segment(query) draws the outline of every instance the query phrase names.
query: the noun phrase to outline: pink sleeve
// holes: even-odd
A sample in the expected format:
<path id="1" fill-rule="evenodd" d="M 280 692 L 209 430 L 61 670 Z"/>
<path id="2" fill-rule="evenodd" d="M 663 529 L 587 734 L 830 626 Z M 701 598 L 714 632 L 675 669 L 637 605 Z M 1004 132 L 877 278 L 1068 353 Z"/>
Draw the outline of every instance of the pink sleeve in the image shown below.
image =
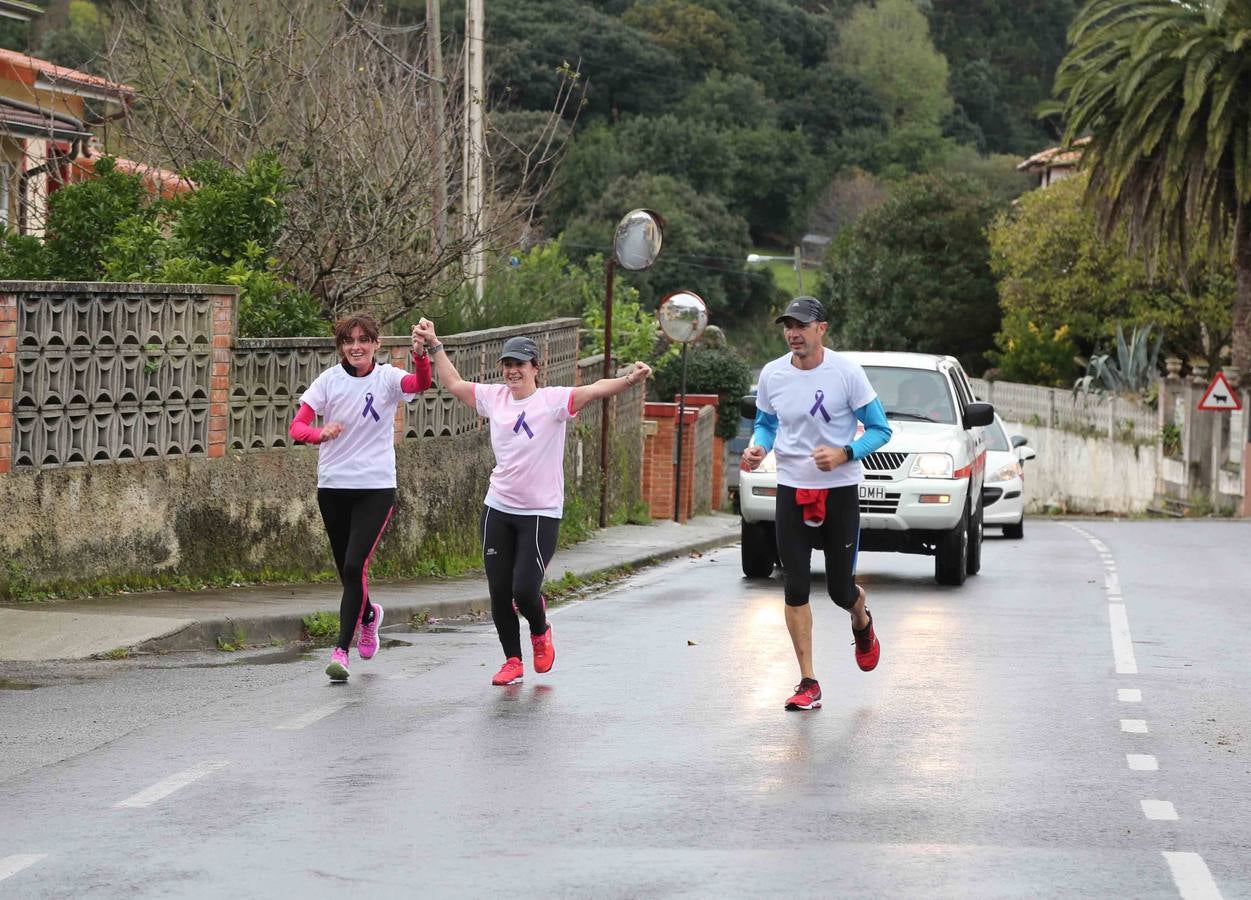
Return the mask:
<path id="1" fill-rule="evenodd" d="M 319 444 L 321 436 L 321 429 L 311 426 L 315 418 L 315 413 L 312 407 L 306 403 L 301 403 L 300 409 L 295 416 L 289 429 L 289 436 L 297 442 L 311 444 Z"/>
<path id="2" fill-rule="evenodd" d="M 401 391 L 408 394 L 419 393 L 430 387 L 432 383 L 431 363 L 429 355 L 414 358 L 415 373 L 406 373 L 401 380 Z"/>

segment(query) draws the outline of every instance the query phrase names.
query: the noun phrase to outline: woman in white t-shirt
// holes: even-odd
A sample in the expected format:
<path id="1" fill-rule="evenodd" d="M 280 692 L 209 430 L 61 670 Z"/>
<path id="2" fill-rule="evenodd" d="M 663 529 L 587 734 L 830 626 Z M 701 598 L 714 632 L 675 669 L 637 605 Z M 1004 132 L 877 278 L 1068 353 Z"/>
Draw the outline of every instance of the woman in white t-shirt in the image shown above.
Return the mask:
<path id="1" fill-rule="evenodd" d="M 348 680 L 348 652 L 356 627 L 360 625 L 358 652 L 362 659 L 371 659 L 378 649 L 378 631 L 383 619 L 383 606 L 370 602 L 367 577 L 369 560 L 393 512 L 396 493 L 394 430 L 396 407 L 431 385 L 430 359 L 414 327 L 412 337 L 414 374 L 374 360 L 381 345 L 378 323 L 367 314 L 357 313 L 335 323 L 335 345 L 341 356 L 340 363 L 320 374 L 301 397 L 301 404 L 288 433 L 297 441 L 318 445 L 318 503 L 343 588 L 340 615 L 340 633 L 326 672 L 333 682 Z M 319 415 L 325 424 L 319 429 L 312 424 Z"/>
<path id="2" fill-rule="evenodd" d="M 496 460 L 481 517 L 484 561 L 492 605 L 492 615 L 506 660 L 491 682 L 495 685 L 518 684 L 524 677 L 518 613 L 528 620 L 535 670 L 542 674 L 552 669 L 555 653 L 541 589 L 545 571 L 555 551 L 564 498 L 564 450 L 567 424 L 585 404 L 618 394 L 649 376 L 651 367 L 638 361 L 625 377 L 602 379 L 583 387 L 538 387 L 540 349 L 530 337 L 510 337 L 499 354 L 504 384 L 476 384 L 462 379 L 438 341 L 433 324 L 423 318 L 414 332 L 424 340 L 441 386 L 489 420 L 492 446 Z"/>

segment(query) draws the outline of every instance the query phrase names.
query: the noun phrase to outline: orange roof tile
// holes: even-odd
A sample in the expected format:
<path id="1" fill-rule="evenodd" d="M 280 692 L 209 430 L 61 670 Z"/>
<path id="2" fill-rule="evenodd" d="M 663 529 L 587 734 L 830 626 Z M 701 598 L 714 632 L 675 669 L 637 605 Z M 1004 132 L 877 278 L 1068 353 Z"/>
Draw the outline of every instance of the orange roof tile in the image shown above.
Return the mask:
<path id="1" fill-rule="evenodd" d="M 115 157 L 115 169 L 120 172 L 139 176 L 143 184 L 151 191 L 163 197 L 170 197 L 190 192 L 196 188 L 195 183 L 175 172 L 125 158 Z M 95 165 L 100 156 L 80 157 L 73 160 L 73 166 L 78 169 L 85 175 L 93 174 Z"/>
<path id="2" fill-rule="evenodd" d="M 134 98 L 134 90 L 129 86 L 73 69 L 59 66 L 51 62 L 10 50 L 0 48 L 0 65 L 7 64 L 19 77 L 24 74 L 30 77 L 21 79 L 32 86 L 39 75 L 58 86 L 63 84 L 72 87 L 91 88 L 101 93 L 112 95 L 120 101 L 127 101 Z"/>

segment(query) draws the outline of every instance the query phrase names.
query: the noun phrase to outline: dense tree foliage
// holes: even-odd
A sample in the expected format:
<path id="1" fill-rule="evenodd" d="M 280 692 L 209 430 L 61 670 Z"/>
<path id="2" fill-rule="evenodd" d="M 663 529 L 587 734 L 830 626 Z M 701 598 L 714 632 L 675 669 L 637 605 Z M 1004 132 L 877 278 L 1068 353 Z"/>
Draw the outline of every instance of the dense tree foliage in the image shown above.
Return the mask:
<path id="1" fill-rule="evenodd" d="M 956 355 L 971 372 L 981 373 L 999 325 L 999 305 L 984 232 L 996 209 L 986 185 L 965 176 L 919 174 L 901 183 L 891 197 L 844 232 L 833 248 L 821 287 L 829 297 L 831 330 L 838 335 L 836 346 L 862 350 L 906 350 Z"/>
<path id="2" fill-rule="evenodd" d="M 1210 266 L 1201 258 L 1194 259 L 1183 277 L 1174 266 L 1164 265 L 1151 275 L 1142 254 L 1126 254 L 1124 225 L 1107 238 L 1100 232 L 1094 211 L 1082 202 L 1087 180 L 1080 176 L 1023 196 L 1012 211 L 999 216 L 989 230 L 992 267 L 999 280 L 999 292 L 1005 319 L 1005 329 L 998 339 L 1001 369 L 1013 351 L 1010 341 L 1028 347 L 1030 326 L 1051 335 L 1061 328 L 1084 356 L 1109 345 L 1118 323 L 1127 328 L 1153 324 L 1163 329 L 1166 353 L 1208 358 L 1229 336 L 1233 273 L 1227 261 Z"/>

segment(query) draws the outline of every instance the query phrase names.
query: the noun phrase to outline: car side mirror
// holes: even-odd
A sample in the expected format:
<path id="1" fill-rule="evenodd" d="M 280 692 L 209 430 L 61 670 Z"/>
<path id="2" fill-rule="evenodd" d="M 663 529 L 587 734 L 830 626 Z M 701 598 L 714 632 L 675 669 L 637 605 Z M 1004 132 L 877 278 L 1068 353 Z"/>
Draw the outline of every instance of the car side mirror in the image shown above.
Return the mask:
<path id="1" fill-rule="evenodd" d="M 741 398 L 739 406 L 741 417 L 754 421 L 757 414 L 756 398 L 752 395 L 746 395 Z"/>
<path id="2" fill-rule="evenodd" d="M 1011 443 L 1012 447 L 1017 448 L 1024 446 L 1028 444 L 1028 438 L 1022 435 L 1013 435 L 1011 438 Z"/>
<path id="3" fill-rule="evenodd" d="M 1037 454 L 1034 449 L 1027 447 L 1020 447 L 1017 452 L 1019 460 L 1023 463 L 1024 461 L 1036 458 Z"/>
<path id="4" fill-rule="evenodd" d="M 965 429 L 981 426 L 988 426 L 992 424 L 994 415 L 994 408 L 992 404 L 981 402 L 972 402 L 965 407 L 963 417 L 963 425 Z"/>

